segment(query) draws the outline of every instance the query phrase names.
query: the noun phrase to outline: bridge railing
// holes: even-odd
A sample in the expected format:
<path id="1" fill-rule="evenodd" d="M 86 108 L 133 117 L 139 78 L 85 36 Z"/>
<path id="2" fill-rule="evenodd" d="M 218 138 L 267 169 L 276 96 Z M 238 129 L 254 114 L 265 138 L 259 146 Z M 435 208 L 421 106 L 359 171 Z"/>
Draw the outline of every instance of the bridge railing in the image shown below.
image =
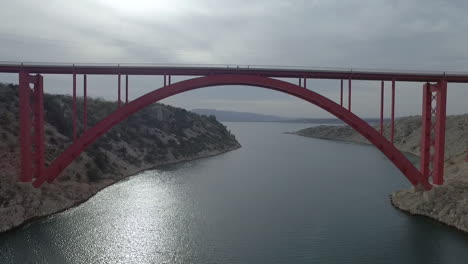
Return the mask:
<path id="1" fill-rule="evenodd" d="M 248 71 L 248 70 L 263 71 L 261 70 L 269 71 L 298 72 L 296 71 L 311 72 L 328 72 L 332 73 L 337 72 L 341 73 L 364 74 L 406 75 L 425 76 L 438 76 L 442 77 L 447 76 L 466 77 L 468 80 L 468 72 L 456 71 L 417 70 L 405 69 L 391 69 L 369 68 L 337 67 L 330 67 L 296 66 L 252 64 L 194 64 L 172 63 L 89 63 L 79 62 L 75 63 L 61 62 L 34 62 L 0 61 L 0 72 L 7 72 L 1 69 L 9 69 L 13 68 L 20 69 L 23 67 L 42 68 L 66 68 L 70 69 L 89 68 L 150 68 L 189 69 L 216 69 L 220 70 L 225 69 Z"/>

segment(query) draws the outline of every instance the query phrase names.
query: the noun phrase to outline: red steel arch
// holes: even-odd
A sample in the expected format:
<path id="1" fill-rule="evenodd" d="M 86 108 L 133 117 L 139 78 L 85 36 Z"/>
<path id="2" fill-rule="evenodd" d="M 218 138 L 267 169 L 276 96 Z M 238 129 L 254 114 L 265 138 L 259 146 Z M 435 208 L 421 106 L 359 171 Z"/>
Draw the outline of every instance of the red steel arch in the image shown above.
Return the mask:
<path id="1" fill-rule="evenodd" d="M 51 182 L 55 180 L 59 175 L 83 150 L 111 128 L 131 115 L 141 109 L 155 102 L 177 94 L 201 88 L 208 87 L 226 85 L 240 85 L 261 87 L 285 93 L 300 98 L 313 104 L 327 111 L 345 122 L 362 135 L 380 150 L 403 174 L 414 186 L 428 190 L 432 187 L 427 178 L 423 177 L 420 171 L 390 142 L 377 131 L 363 120 L 348 110 L 329 99 L 303 87 L 276 79 L 252 75 L 223 74 L 195 78 L 172 84 L 153 91 L 146 94 L 120 108 L 83 134 L 69 147 L 46 169 L 43 177 L 40 177 L 33 183 L 35 187 L 39 187 L 46 181 Z"/>

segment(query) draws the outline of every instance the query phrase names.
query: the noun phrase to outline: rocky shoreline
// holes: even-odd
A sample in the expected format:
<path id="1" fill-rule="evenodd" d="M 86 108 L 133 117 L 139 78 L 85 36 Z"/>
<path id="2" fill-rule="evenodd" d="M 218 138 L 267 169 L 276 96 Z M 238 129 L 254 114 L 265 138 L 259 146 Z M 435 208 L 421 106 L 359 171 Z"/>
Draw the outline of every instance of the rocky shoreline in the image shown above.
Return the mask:
<path id="1" fill-rule="evenodd" d="M 391 196 L 391 202 L 394 207 L 413 215 L 425 216 L 449 226 L 453 227 L 468 234 L 468 182 L 466 179 L 468 176 L 468 163 L 464 162 L 463 168 L 461 169 L 459 174 L 450 175 L 446 175 L 447 181 L 443 186 L 434 186 L 432 190 L 428 191 L 416 191 L 412 189 L 401 190 L 394 192 Z"/>
<path id="2" fill-rule="evenodd" d="M 417 196 L 413 196 L 416 192 L 408 190 L 402 190 L 399 192 L 405 191 L 414 197 L 401 196 L 397 198 L 397 194 L 395 193 L 389 196 L 390 201 L 393 207 L 400 210 L 405 213 L 409 214 L 409 215 L 425 217 L 432 220 L 445 225 L 446 226 L 457 229 L 457 230 L 462 232 L 468 234 L 468 228 L 466 228 L 466 224 L 462 223 L 457 223 L 456 220 L 449 221 L 443 216 L 438 216 L 435 212 L 431 213 L 426 210 L 411 208 L 407 207 L 401 202 L 405 200 L 415 199 L 419 200 L 423 198 Z M 423 195 L 424 194 L 418 194 Z"/>
<path id="3" fill-rule="evenodd" d="M 237 149 L 241 147 L 240 145 L 230 149 L 226 149 L 221 151 L 208 153 L 199 156 L 178 160 L 160 164 L 156 166 L 151 167 L 142 169 L 132 174 L 126 176 L 114 182 L 108 181 L 104 183 L 100 184 L 96 186 L 95 192 L 92 192 L 90 196 L 82 199 L 83 200 L 76 201 L 72 204 L 59 210 L 49 213 L 41 215 L 34 216 L 28 219 L 17 225 L 12 226 L 9 228 L 2 230 L 1 225 L 0 226 L 0 235 L 10 232 L 13 232 L 24 227 L 25 227 L 34 222 L 66 211 L 74 208 L 86 202 L 97 194 L 104 189 L 110 186 L 126 180 L 143 172 L 151 170 L 155 170 L 162 166 L 167 165 L 182 163 L 211 157 L 223 154 Z M 29 183 L 20 183 L 23 184 L 31 184 Z"/>
<path id="4" fill-rule="evenodd" d="M 211 116 L 201 116 L 182 109 L 160 104 L 154 104 L 141 110 L 115 126 L 83 151 L 60 175 L 53 183 L 47 183 L 36 189 L 29 183 L 18 183 L 19 168 L 18 121 L 18 101 L 17 86 L 12 84 L 0 84 L 0 232 L 20 226 L 25 222 L 62 211 L 86 201 L 100 190 L 131 175 L 163 165 L 217 155 L 239 148 L 240 144 L 224 125 Z M 71 96 L 45 94 L 44 100 L 45 116 L 46 166 L 72 144 L 71 109 Z M 98 99 L 88 98 L 88 126 L 91 127 L 117 108 L 117 103 Z M 78 125 L 79 135 L 84 128 L 80 119 Z M 81 116 L 82 109 L 78 107 L 78 116 Z M 77 105 L 81 105 L 79 97 Z"/>
<path id="5" fill-rule="evenodd" d="M 464 232 L 468 232 L 468 162 L 467 158 L 468 142 L 468 114 L 447 117 L 446 138 L 445 169 L 445 184 L 441 186 L 435 186 L 431 191 L 418 191 L 411 188 L 397 191 L 390 195 L 391 202 L 394 207 L 412 215 L 418 215 L 427 217 Z M 417 116 L 397 119 L 395 125 L 395 144 L 401 151 L 410 153 L 419 156 L 421 118 Z M 369 144 L 365 139 L 351 128 L 347 126 L 316 126 L 291 133 L 293 134 L 308 137 L 332 140 Z M 386 123 L 384 135 L 389 138 L 390 124 Z"/>

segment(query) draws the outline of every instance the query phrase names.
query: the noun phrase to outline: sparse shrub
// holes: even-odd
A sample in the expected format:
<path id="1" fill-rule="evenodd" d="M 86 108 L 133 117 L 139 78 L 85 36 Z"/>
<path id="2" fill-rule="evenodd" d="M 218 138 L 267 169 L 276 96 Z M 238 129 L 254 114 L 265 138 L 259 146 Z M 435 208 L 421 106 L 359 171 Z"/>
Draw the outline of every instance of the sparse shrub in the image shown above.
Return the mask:
<path id="1" fill-rule="evenodd" d="M 154 104 L 141 110 L 115 126 L 85 150 L 93 161 L 86 163 L 84 172 L 80 172 L 77 177 L 88 177 L 90 181 L 98 181 L 106 174 L 115 172 L 119 165 L 114 163 L 106 153 L 110 152 L 116 154 L 128 163 L 138 166 L 144 161 L 148 163 L 155 163 L 165 159 L 170 151 L 176 159 L 182 156 L 190 156 L 203 150 L 210 146 L 235 144 L 234 138 L 231 134 L 222 124 L 217 121 L 215 116 L 203 117 L 186 111 L 186 110 L 160 104 Z M 45 132 L 52 147 L 48 150 L 48 160 L 52 160 L 52 156 L 56 156 L 71 144 L 72 130 L 72 97 L 67 95 L 51 95 L 47 94 L 44 96 L 45 120 L 55 129 L 47 128 Z M 7 140 L 19 135 L 18 121 L 18 86 L 10 84 L 11 90 L 2 92 L 0 102 L 6 111 L 0 111 L 0 126 L 5 127 L 5 132 L 0 133 L 0 139 Z M 117 103 L 96 99 L 88 98 L 88 127 L 90 128 L 117 109 Z M 83 111 L 82 98 L 78 98 L 77 119 L 79 133 L 83 131 L 82 117 Z M 208 133 L 200 133 L 197 137 L 189 136 L 190 132 L 197 132 L 205 128 Z M 17 149 L 16 142 L 8 145 L 8 150 L 14 153 Z M 127 151 L 127 147 L 135 149 L 135 153 L 145 153 L 141 155 L 134 155 Z M 56 136 L 56 131 L 68 138 Z M 120 147 L 119 142 L 125 142 L 125 147 Z M 78 156 L 77 162 L 83 161 L 82 157 Z"/>
<path id="2" fill-rule="evenodd" d="M 11 123 L 11 121 L 8 114 L 6 113 L 2 113 L 0 116 L 0 126 L 4 127 L 8 127 Z"/>
<path id="3" fill-rule="evenodd" d="M 86 175 L 91 182 L 96 182 L 100 180 L 100 176 L 99 178 L 100 172 L 96 167 L 92 166 L 88 168 L 87 167 Z"/>
<path id="4" fill-rule="evenodd" d="M 9 152 L 14 152 L 15 148 L 15 144 L 13 143 L 9 143 L 8 146 Z"/>
<path id="5" fill-rule="evenodd" d="M 119 148 L 119 152 L 125 156 L 127 153 L 127 149 L 126 148 L 122 146 L 122 147 Z"/>
<path id="6" fill-rule="evenodd" d="M 53 131 L 49 129 L 46 129 L 45 132 L 46 135 L 51 136 L 53 135 Z"/>

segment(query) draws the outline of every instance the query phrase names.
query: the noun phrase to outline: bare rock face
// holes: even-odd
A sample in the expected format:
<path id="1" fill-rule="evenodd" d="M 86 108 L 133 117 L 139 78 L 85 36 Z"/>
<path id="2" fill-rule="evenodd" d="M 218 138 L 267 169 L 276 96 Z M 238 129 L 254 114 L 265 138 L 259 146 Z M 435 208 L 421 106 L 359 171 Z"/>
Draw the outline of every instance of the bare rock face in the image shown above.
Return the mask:
<path id="1" fill-rule="evenodd" d="M 421 116 L 410 116 L 397 119 L 395 122 L 395 127 L 394 144 L 401 150 L 415 155 L 419 155 L 421 138 Z M 468 114 L 458 115 L 448 116 L 446 123 L 446 151 L 445 155 L 447 159 L 467 153 L 468 145 Z M 323 125 L 300 130 L 292 133 L 302 136 L 316 138 L 345 141 L 370 144 L 369 142 L 352 128 L 348 126 L 334 126 Z M 390 137 L 390 122 L 384 122 L 384 135 L 388 140 Z M 375 126 L 376 130 L 381 127 Z"/>
<path id="2" fill-rule="evenodd" d="M 416 215 L 422 215 L 430 217 L 448 225 L 463 231 L 468 232 L 468 162 L 467 158 L 468 140 L 468 115 L 452 116 L 447 119 L 446 142 L 445 169 L 445 184 L 441 186 L 435 186 L 432 190 L 424 192 L 414 192 L 410 190 L 404 190 L 396 192 L 392 195 L 392 202 L 394 206 L 400 209 Z"/>
<path id="3" fill-rule="evenodd" d="M 391 199 L 394 206 L 404 211 L 417 215 L 423 215 L 434 219 L 463 231 L 468 232 L 468 120 L 468 114 L 462 115 L 447 116 L 446 129 L 445 166 L 444 172 L 445 174 L 445 184 L 442 186 L 437 186 L 429 191 L 420 191 L 413 189 L 401 190 L 392 194 Z M 395 123 L 395 145 L 402 151 L 411 153 L 419 156 L 421 131 L 421 117 L 415 116 L 402 118 L 397 119 Z M 368 144 L 367 140 L 348 126 L 318 126 L 301 130 L 293 133 L 302 136 L 354 142 Z M 390 125 L 387 121 L 384 128 L 384 135 L 389 138 Z"/>
<path id="4" fill-rule="evenodd" d="M 396 207 L 412 214 L 428 216 L 448 225 L 455 227 L 468 233 L 468 181 L 451 180 L 449 183 L 442 186 L 435 186 L 432 190 L 423 192 L 417 192 L 413 190 L 404 190 L 398 191 L 392 194 L 392 203 Z M 459 172 L 466 178 L 468 174 L 468 163 L 465 163 L 464 168 Z"/>
<path id="5" fill-rule="evenodd" d="M 31 183 L 18 183 L 19 168 L 18 123 L 18 88 L 14 85 L 5 85 L 0 83 L 0 232 L 16 227 L 29 219 L 62 211 L 86 200 L 103 188 L 139 171 L 152 168 L 159 165 L 189 160 L 222 153 L 241 147 L 234 136 L 220 123 L 212 117 L 201 116 L 181 109 L 159 104 L 150 106 L 133 115 L 113 128 L 90 146 L 71 163 L 51 185 L 46 183 L 39 189 L 33 188 Z M 45 111 L 46 163 L 50 164 L 63 150 L 71 144 L 71 98 L 67 96 L 46 94 L 44 100 Z M 117 108 L 117 103 L 93 99 L 88 99 L 88 127 L 94 125 Z M 83 123 L 78 123 L 79 130 L 83 129 Z M 82 109 L 78 108 L 79 116 Z"/>

